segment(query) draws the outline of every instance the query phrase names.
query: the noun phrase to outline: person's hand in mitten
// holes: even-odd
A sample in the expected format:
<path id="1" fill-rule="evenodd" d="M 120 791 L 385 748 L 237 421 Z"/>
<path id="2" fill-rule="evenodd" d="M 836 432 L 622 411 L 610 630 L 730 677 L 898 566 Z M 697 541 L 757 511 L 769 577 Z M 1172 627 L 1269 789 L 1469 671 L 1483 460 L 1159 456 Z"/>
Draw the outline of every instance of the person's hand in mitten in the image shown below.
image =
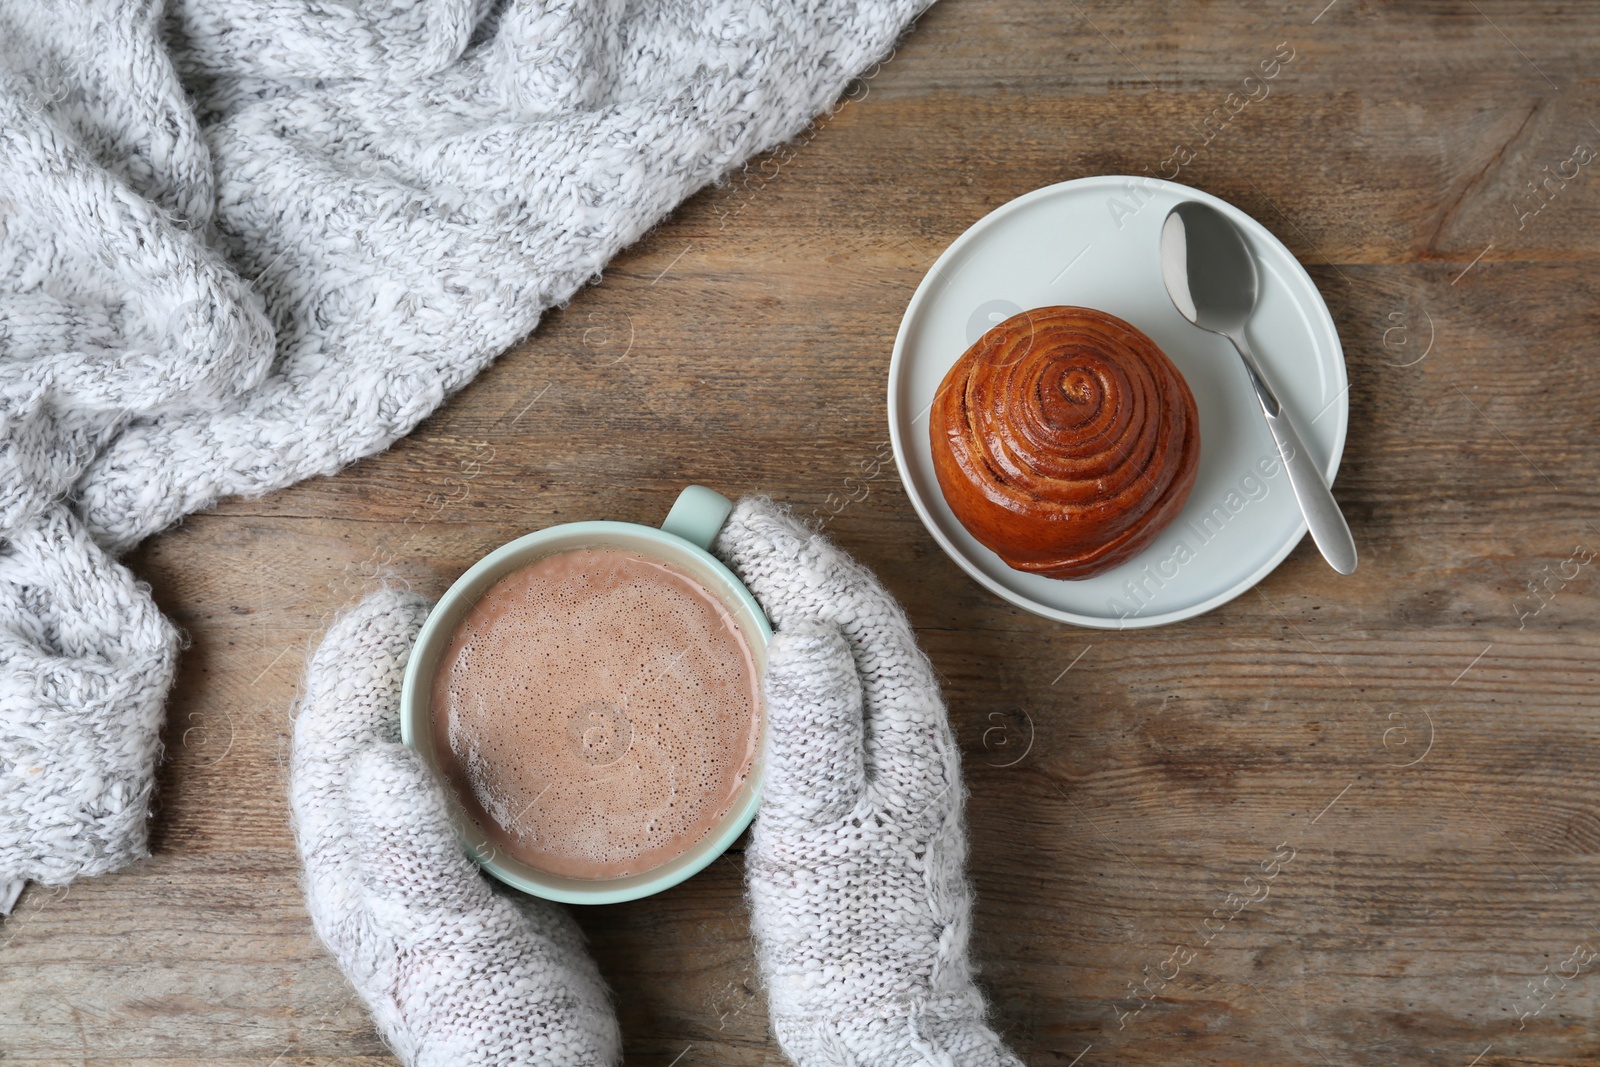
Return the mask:
<path id="1" fill-rule="evenodd" d="M 763 798 L 746 856 L 753 929 L 775 1037 L 800 1067 L 1021 1067 L 985 1022 L 985 1006 L 967 957 L 972 894 L 965 875 L 964 796 L 958 753 L 934 675 L 902 610 L 869 572 L 827 541 L 766 500 L 747 498 L 737 505 L 714 547 L 758 599 L 775 628 L 764 682 L 770 735 Z"/>
<path id="2" fill-rule="evenodd" d="M 331 628 L 310 665 L 302 709 L 295 724 L 290 795 L 313 925 L 371 1011 L 381 1033 L 409 1067 L 481 1066 L 602 1067 L 620 1059 L 620 1033 L 603 983 L 572 918 L 557 905 L 493 888 L 468 858 L 451 827 L 442 790 L 421 760 L 399 742 L 399 705 L 404 668 L 428 606 L 415 596 L 387 590 L 373 595 Z"/>

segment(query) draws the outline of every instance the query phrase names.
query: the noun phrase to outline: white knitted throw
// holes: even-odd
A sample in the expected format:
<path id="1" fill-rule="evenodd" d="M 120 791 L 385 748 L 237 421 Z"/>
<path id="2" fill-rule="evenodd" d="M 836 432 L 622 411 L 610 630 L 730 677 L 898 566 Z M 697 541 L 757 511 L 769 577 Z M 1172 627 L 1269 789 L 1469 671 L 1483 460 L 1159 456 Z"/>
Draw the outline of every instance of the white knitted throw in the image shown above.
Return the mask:
<path id="1" fill-rule="evenodd" d="M 754 153 L 795 134 L 876 58 L 928 0 L 706 0 L 626 4 L 616 0 L 264 0 L 0 0 L 0 650 L 0 905 L 24 878 L 54 884 L 114 869 L 144 854 L 161 704 L 172 678 L 177 635 L 113 556 L 186 514 L 231 494 L 260 494 L 379 451 L 404 434 L 684 198 Z"/>
<path id="2" fill-rule="evenodd" d="M 741 500 L 717 543 L 717 551 L 751 589 L 777 628 L 764 681 L 769 728 L 765 790 L 745 859 L 757 953 L 775 1035 L 797 1067 L 1022 1067 L 988 1026 L 968 955 L 970 911 L 959 756 L 933 674 L 901 609 L 868 571 L 765 499 Z M 313 924 L 407 1065 L 483 1064 L 570 1067 L 613 1063 L 619 1047 L 615 1020 L 577 931 L 560 909 L 501 888 L 492 892 L 453 836 L 440 788 L 418 758 L 397 743 L 401 678 L 427 606 L 410 594 L 376 593 L 330 630 L 311 665 L 295 733 L 290 790 Z"/>

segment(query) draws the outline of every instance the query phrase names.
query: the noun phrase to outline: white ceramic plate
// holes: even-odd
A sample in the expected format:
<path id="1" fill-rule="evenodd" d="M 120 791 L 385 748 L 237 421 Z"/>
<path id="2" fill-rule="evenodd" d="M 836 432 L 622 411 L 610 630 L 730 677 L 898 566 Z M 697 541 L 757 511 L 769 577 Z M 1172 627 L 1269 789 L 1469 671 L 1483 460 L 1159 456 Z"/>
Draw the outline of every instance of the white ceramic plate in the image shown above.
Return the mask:
<path id="1" fill-rule="evenodd" d="M 1201 200 L 1219 208 L 1239 227 L 1258 261 L 1261 298 L 1247 331 L 1250 342 L 1331 482 L 1342 454 L 1348 421 L 1347 372 L 1335 326 L 1315 284 L 1297 260 L 1267 229 L 1230 204 L 1192 188 L 1162 180 L 1103 176 L 1078 179 L 1036 190 L 1000 207 L 967 230 L 937 260 L 909 303 L 895 345 L 888 381 L 888 416 L 896 462 L 910 499 L 937 542 L 975 580 L 1006 600 L 1046 617 L 1085 626 L 1112 629 L 1156 626 L 1200 615 L 1249 589 L 1280 563 L 1308 530 L 1239 359 L 1226 339 L 1200 330 L 1181 318 L 1164 289 L 1158 257 L 1160 231 L 1169 209 L 1183 200 Z M 1121 317 L 1149 335 L 1183 372 L 1198 404 L 1202 456 L 1197 479 L 1184 511 L 1143 553 L 1110 571 L 1086 580 L 1060 580 L 1014 571 L 966 532 L 945 503 L 934 475 L 927 412 L 947 370 L 984 331 L 1020 310 L 1056 304 L 1089 306 Z"/>

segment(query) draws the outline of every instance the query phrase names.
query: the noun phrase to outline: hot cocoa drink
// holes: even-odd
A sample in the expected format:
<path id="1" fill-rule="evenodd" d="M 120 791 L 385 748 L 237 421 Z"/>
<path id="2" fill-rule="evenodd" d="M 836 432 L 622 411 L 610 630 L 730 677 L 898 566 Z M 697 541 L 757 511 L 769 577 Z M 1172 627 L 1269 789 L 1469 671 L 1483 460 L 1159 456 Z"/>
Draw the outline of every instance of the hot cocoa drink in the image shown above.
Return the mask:
<path id="1" fill-rule="evenodd" d="M 437 669 L 432 692 L 432 733 L 439 767 L 464 809 L 496 848 L 541 871 L 579 879 L 616 878 L 657 868 L 696 846 L 732 808 L 754 765 L 760 733 L 759 681 L 751 650 L 735 619 L 710 590 L 676 566 L 629 549 L 594 547 L 557 552 L 512 572 L 495 584 L 463 617 Z"/>

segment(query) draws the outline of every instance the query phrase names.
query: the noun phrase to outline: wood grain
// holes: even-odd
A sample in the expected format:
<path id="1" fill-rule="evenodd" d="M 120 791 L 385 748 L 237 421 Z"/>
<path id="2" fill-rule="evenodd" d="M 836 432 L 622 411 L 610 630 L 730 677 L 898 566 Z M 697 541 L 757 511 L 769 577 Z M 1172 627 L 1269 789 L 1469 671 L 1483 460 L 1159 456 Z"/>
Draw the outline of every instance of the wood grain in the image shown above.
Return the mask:
<path id="1" fill-rule="evenodd" d="M 1600 879 L 1600 589 L 1593 566 L 1548 583 L 1578 545 L 1600 548 L 1597 351 L 1600 196 L 1590 167 L 1531 217 L 1526 190 L 1582 143 L 1600 146 L 1599 8 L 1550 2 L 1074 3 L 956 0 L 937 6 L 845 104 L 798 141 L 695 197 L 402 443 L 335 476 L 196 516 L 143 546 L 130 561 L 191 639 L 169 714 L 151 861 L 59 892 L 32 888 L 0 931 L 0 1052 L 7 1064 L 314 1065 L 393 1063 L 305 919 L 284 798 L 286 740 L 305 656 L 333 616 L 383 580 L 435 594 L 487 550 L 526 530 L 581 517 L 657 522 L 684 482 L 770 492 L 817 516 L 902 599 L 943 679 L 969 782 L 977 952 L 998 1025 L 1028 1064 L 1600 1064 L 1600 967 L 1573 949 L 1600 944 L 1594 887 Z M 1352 382 L 1349 442 L 1336 489 L 1364 554 L 1356 576 L 1338 578 L 1305 542 L 1257 589 L 1199 619 L 1149 632 L 1103 633 L 1058 626 L 1007 606 L 966 579 L 924 532 L 883 455 L 885 370 L 901 311 L 933 258 L 974 220 L 1018 194 L 1067 177 L 1157 169 L 1282 41 L 1296 56 L 1179 174 L 1257 216 L 1307 264 L 1338 321 Z M 578 913 L 619 1001 L 630 1064 L 779 1065 L 752 966 L 737 849 L 690 882 L 650 900 Z"/>

